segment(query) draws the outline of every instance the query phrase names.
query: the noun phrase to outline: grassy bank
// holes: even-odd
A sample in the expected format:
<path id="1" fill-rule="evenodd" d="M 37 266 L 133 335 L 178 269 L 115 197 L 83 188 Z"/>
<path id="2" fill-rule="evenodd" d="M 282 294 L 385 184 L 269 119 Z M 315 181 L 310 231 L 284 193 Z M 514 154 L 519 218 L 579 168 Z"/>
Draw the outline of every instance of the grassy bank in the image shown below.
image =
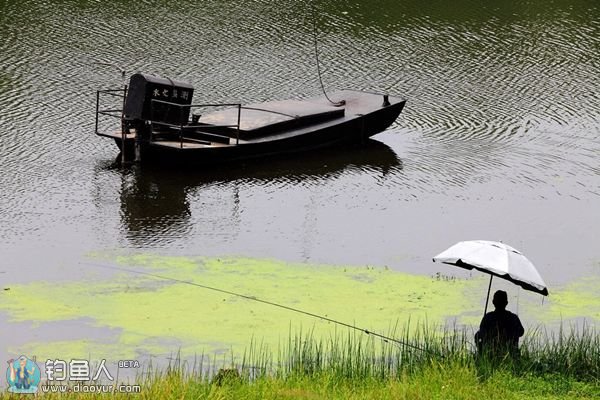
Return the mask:
<path id="1" fill-rule="evenodd" d="M 309 333 L 293 335 L 275 351 L 255 343 L 239 358 L 222 359 L 202 357 L 193 365 L 177 361 L 164 371 L 149 370 L 138 376 L 136 383 L 141 385 L 141 393 L 133 395 L 120 394 L 115 397 L 194 399 L 409 399 L 453 398 L 462 399 L 500 398 L 504 399 L 537 398 L 600 398 L 600 338 L 594 329 L 586 328 L 560 331 L 553 334 L 537 331 L 525 339 L 518 360 L 505 360 L 498 364 L 474 357 L 470 332 L 458 329 L 440 331 L 423 327 L 419 329 L 406 329 L 395 336 L 400 342 L 384 342 L 377 338 L 358 333 L 332 335 L 327 339 L 316 339 Z M 49 394 L 46 398 L 104 398 L 107 394 Z M 224 367 L 229 369 L 228 373 L 217 372 Z"/>
<path id="2" fill-rule="evenodd" d="M 597 384 L 589 383 L 554 375 L 541 376 L 529 375 L 517 375 L 507 370 L 498 370 L 486 379 L 480 379 L 474 366 L 448 363 L 430 365 L 413 374 L 403 374 L 393 379 L 361 378 L 341 378 L 334 372 L 324 372 L 308 376 L 296 375 L 286 378 L 264 377 L 251 383 L 243 382 L 234 382 L 220 386 L 174 376 L 158 381 L 148 386 L 142 397 L 147 398 L 188 398 L 225 399 L 382 399 L 446 399 L 450 398 L 463 399 L 524 399 L 541 398 L 545 399 L 598 398 L 600 391 Z"/>

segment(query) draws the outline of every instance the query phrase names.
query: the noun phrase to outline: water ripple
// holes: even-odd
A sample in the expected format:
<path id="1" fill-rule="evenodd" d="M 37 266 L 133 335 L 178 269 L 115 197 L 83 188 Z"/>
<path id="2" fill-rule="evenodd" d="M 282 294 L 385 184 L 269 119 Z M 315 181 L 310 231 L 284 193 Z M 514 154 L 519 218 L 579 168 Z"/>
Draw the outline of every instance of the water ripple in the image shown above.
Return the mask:
<path id="1" fill-rule="evenodd" d="M 251 201 L 280 199 L 278 193 L 315 194 L 335 189 L 320 201 L 338 202 L 354 209 L 360 204 L 347 199 L 366 190 L 390 198 L 409 201 L 439 194 L 461 199 L 520 195 L 544 198 L 568 194 L 578 198 L 596 198 L 600 192 L 598 158 L 600 62 L 596 54 L 600 36 L 598 7 L 567 9 L 515 2 L 514 8 L 482 6 L 468 0 L 460 1 L 459 12 L 441 11 L 420 3 L 379 0 L 376 5 L 358 2 L 317 2 L 320 64 L 327 89 L 349 87 L 390 92 L 409 97 L 407 107 L 393 128 L 380 136 L 389 149 L 341 161 L 329 153 L 323 162 L 276 162 L 277 174 L 264 173 L 264 166 L 244 167 L 245 173 L 212 174 L 212 179 L 198 177 L 179 183 L 183 189 L 166 185 L 161 177 L 156 184 L 184 208 L 152 216 L 123 205 L 127 196 L 134 200 L 144 195 L 123 187 L 117 205 L 108 201 L 111 195 L 94 195 L 100 186 L 124 179 L 119 173 L 94 171 L 94 164 L 109 164 L 116 156 L 117 148 L 93 135 L 95 89 L 123 84 L 119 72 L 93 63 L 100 61 L 118 64 L 129 72 L 142 71 L 193 82 L 198 102 L 229 101 L 249 102 L 316 95 L 320 92 L 315 68 L 310 2 L 242 1 L 236 2 L 151 2 L 40 2 L 7 2 L 0 17 L 0 54 L 0 147 L 4 195 L 0 217 L 6 227 L 3 236 L 38 235 L 57 223 L 81 230 L 81 224 L 97 220 L 96 211 L 105 209 L 108 226 L 124 225 L 123 234 L 135 245 L 173 245 L 185 235 L 205 234 L 190 225 L 195 202 L 214 195 L 212 210 L 220 216 L 218 193 L 239 190 Z M 378 198 L 364 207 L 393 207 L 384 199 Z M 224 235 L 226 224 L 216 224 L 217 231 Z"/>

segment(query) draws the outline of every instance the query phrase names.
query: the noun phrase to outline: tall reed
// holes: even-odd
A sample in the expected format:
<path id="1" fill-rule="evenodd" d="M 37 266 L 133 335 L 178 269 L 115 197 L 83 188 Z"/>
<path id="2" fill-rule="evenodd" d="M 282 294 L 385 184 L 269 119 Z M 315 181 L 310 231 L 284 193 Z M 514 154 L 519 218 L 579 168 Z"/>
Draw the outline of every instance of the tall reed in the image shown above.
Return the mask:
<path id="1" fill-rule="evenodd" d="M 595 328 L 588 325 L 566 327 L 562 324 L 557 331 L 549 331 L 545 329 L 539 328 L 526 336 L 521 347 L 521 355 L 520 366 L 525 371 L 540 374 L 557 374 L 582 380 L 593 380 L 600 381 L 600 337 Z"/>
<path id="2" fill-rule="evenodd" d="M 401 329 L 394 327 L 385 336 L 397 338 L 399 342 L 388 341 L 356 331 L 337 331 L 326 337 L 317 336 L 313 331 L 290 331 L 286 342 L 280 344 L 275 352 L 263 343 L 252 338 L 245 352 L 237 358 L 230 354 L 210 357 L 203 355 L 190 363 L 183 362 L 177 355 L 167 368 L 160 371 L 150 368 L 138 380 L 147 382 L 161 380 L 177 380 L 211 382 L 221 369 L 234 369 L 239 372 L 240 380 L 249 382 L 262 378 L 285 379 L 326 375 L 332 379 L 351 380 L 388 380 L 421 373 L 432 368 L 469 368 L 479 371 L 480 376 L 488 376 L 496 370 L 503 369 L 515 375 L 557 375 L 578 380 L 600 383 L 600 336 L 592 326 L 561 328 L 555 331 L 538 328 L 525 335 L 520 348 L 520 356 L 515 359 L 489 360 L 476 355 L 472 330 L 454 325 L 441 328 L 423 324 L 412 327 L 408 324 Z"/>
<path id="3" fill-rule="evenodd" d="M 490 371 L 499 368 L 506 368 L 517 374 L 559 374 L 581 380 L 598 380 L 600 376 L 600 337 L 594 328 L 589 326 L 561 328 L 557 331 L 549 331 L 539 328 L 525 336 L 522 342 L 519 358 L 505 360 L 498 365 L 498 360 L 483 360 L 476 355 L 472 331 L 464 327 L 454 326 L 440 328 L 420 323 L 415 329 L 408 325 L 401 329 L 395 328 L 385 335 L 398 338 L 399 342 L 387 341 L 359 332 L 336 332 L 327 337 L 316 337 L 313 331 L 303 332 L 290 332 L 287 342 L 279 347 L 275 358 L 270 350 L 261 343 L 253 342 L 238 363 L 232 361 L 231 367 L 239 369 L 244 377 L 251 380 L 266 375 L 284 378 L 295 376 L 312 376 L 325 373 L 341 379 L 392 379 L 405 374 L 413 374 L 433 366 L 455 365 L 468 366 Z"/>

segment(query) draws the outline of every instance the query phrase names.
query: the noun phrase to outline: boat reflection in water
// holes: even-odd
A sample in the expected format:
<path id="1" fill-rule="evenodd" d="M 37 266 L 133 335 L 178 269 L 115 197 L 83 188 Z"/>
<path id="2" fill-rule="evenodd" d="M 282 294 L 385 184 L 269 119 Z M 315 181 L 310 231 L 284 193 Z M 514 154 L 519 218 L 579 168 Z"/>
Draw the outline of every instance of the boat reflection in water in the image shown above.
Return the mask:
<path id="1" fill-rule="evenodd" d="M 280 157 L 270 157 L 263 163 L 256 159 L 247 164 L 221 165 L 202 170 L 166 169 L 144 165 L 122 172 L 122 185 L 120 193 L 121 226 L 127 239 L 135 246 L 144 246 L 160 243 L 164 244 L 188 233 L 192 225 L 191 221 L 210 224 L 212 220 L 219 218 L 232 219 L 231 223 L 235 225 L 242 207 L 239 198 L 239 190 L 262 190 L 266 187 L 284 189 L 289 186 L 308 186 L 319 185 L 347 174 L 364 174 L 381 179 L 394 172 L 402 169 L 401 161 L 390 147 L 378 141 L 369 139 L 363 145 L 323 149 L 299 155 L 288 155 Z M 192 210 L 195 202 L 200 202 L 207 215 L 197 215 L 192 218 Z M 113 171 L 120 171 L 112 166 Z"/>

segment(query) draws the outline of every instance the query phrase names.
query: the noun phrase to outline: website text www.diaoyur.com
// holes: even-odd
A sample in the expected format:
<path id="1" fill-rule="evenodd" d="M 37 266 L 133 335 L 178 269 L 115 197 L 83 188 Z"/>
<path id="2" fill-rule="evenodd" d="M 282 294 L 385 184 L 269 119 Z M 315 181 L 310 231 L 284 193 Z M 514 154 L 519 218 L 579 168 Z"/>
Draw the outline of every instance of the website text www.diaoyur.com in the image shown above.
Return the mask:
<path id="1" fill-rule="evenodd" d="M 70 385 L 62 384 L 42 384 L 40 387 L 42 393 L 65 393 L 69 392 L 78 393 L 141 393 L 141 385 L 119 384 L 112 385 L 94 384 L 89 385 L 83 384 Z"/>

